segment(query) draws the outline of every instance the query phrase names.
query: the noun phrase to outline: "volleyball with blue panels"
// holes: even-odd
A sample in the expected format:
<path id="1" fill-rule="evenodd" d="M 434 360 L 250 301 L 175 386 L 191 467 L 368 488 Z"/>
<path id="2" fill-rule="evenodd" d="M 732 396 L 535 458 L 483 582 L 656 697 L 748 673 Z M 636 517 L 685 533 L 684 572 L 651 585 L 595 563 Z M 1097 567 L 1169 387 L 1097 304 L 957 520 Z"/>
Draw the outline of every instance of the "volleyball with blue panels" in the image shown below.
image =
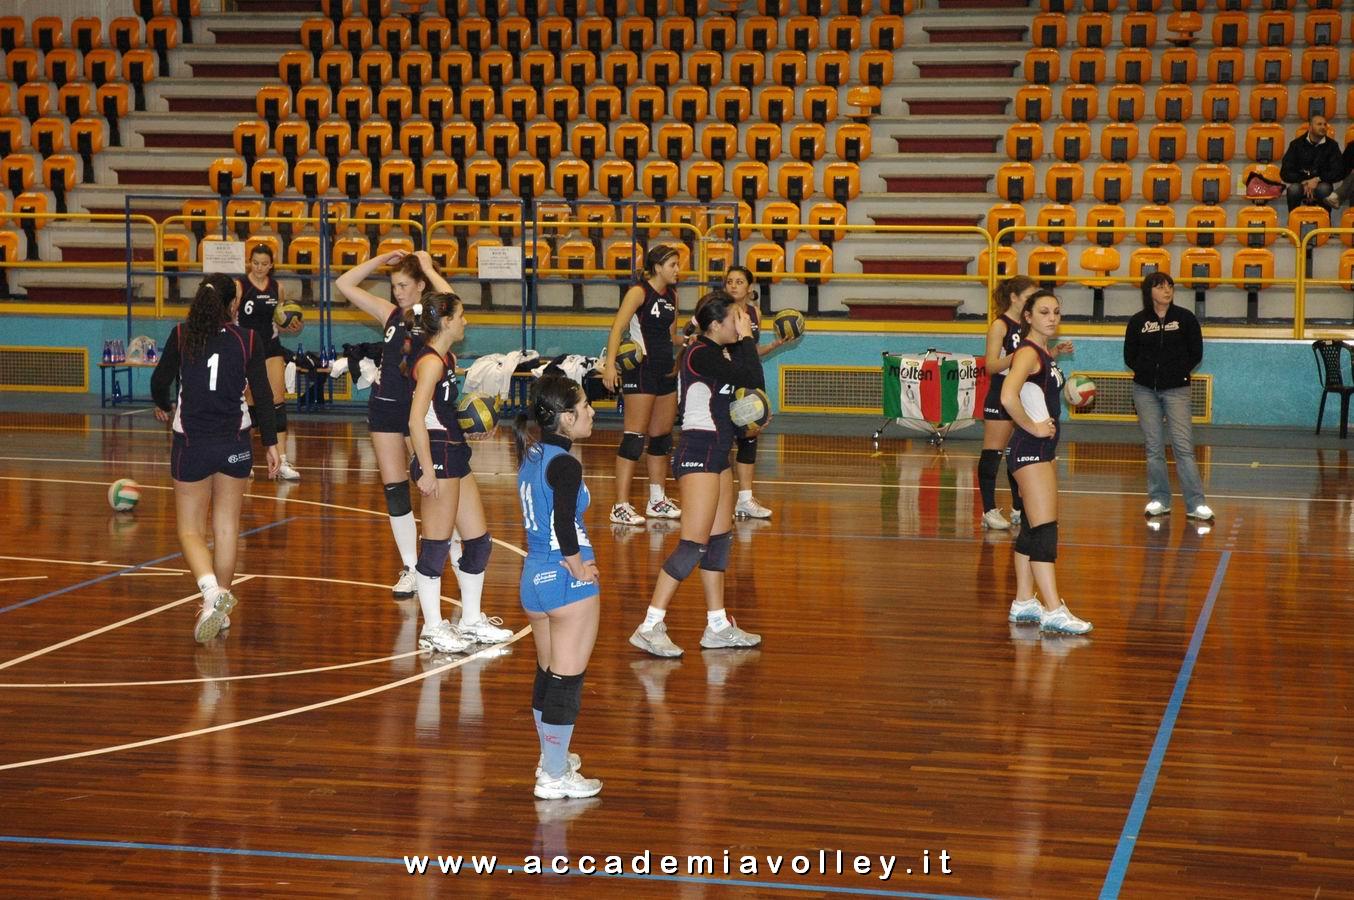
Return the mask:
<path id="1" fill-rule="evenodd" d="M 735 392 L 735 397 L 729 408 L 731 421 L 738 427 L 763 426 L 771 419 L 771 407 L 768 395 L 761 389 L 738 388 Z"/>
<path id="2" fill-rule="evenodd" d="M 804 315 L 797 310 L 787 309 L 777 313 L 773 320 L 774 328 L 778 337 L 783 341 L 790 341 L 802 336 L 805 330 L 806 321 Z"/>
<path id="3" fill-rule="evenodd" d="M 616 353 L 616 365 L 619 371 L 624 372 L 632 371 L 641 364 L 644 358 L 644 350 L 636 341 L 627 339 L 618 345 Z"/>
<path id="4" fill-rule="evenodd" d="M 1085 376 L 1073 374 L 1067 380 L 1064 386 L 1063 393 L 1065 401 L 1072 407 L 1078 409 L 1085 409 L 1093 405 L 1096 395 L 1096 386 L 1093 380 Z"/>
<path id="5" fill-rule="evenodd" d="M 110 507 L 117 512 L 125 512 L 133 510 L 139 502 L 140 496 L 140 490 L 138 485 L 134 480 L 124 478 L 113 482 L 108 489 L 107 496 Z"/>
<path id="6" fill-rule="evenodd" d="M 457 405 L 457 421 L 464 434 L 486 434 L 494 430 L 498 421 L 499 404 L 497 399 L 480 394 L 473 393 L 462 396 Z"/>

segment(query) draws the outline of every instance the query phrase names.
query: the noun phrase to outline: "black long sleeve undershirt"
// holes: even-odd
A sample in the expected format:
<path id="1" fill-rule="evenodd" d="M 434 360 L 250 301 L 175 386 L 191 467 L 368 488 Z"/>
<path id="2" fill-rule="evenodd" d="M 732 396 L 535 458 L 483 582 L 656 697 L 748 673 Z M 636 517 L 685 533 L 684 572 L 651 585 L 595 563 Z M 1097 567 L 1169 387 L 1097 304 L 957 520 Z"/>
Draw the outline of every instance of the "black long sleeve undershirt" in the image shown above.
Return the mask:
<path id="1" fill-rule="evenodd" d="M 162 354 L 151 376 L 151 392 L 154 404 L 163 411 L 170 412 L 174 407 L 173 384 L 179 375 L 182 359 L 180 348 L 182 325 L 176 325 L 165 343 Z M 251 352 L 246 364 L 246 378 L 252 394 L 255 398 L 263 397 L 271 401 L 272 390 L 268 377 L 263 345 L 254 333 L 245 331 L 251 335 Z M 277 444 L 275 415 L 272 402 L 255 403 L 254 411 L 263 446 L 273 446 Z"/>
<path id="2" fill-rule="evenodd" d="M 702 335 L 689 351 L 686 365 L 697 376 L 737 387 L 755 388 L 761 385 L 764 377 L 755 339 L 751 337 L 744 338 L 726 347 L 720 345 Z M 724 349 L 728 350 L 728 359 L 724 354 Z"/>
<path id="3" fill-rule="evenodd" d="M 581 462 L 566 452 L 555 457 L 546 468 L 545 478 L 554 495 L 552 517 L 554 530 L 562 556 L 576 555 L 580 550 L 575 523 L 578 495 L 582 485 L 583 471 Z M 569 450 L 571 443 L 569 439 L 553 434 L 543 436 L 543 442 Z"/>

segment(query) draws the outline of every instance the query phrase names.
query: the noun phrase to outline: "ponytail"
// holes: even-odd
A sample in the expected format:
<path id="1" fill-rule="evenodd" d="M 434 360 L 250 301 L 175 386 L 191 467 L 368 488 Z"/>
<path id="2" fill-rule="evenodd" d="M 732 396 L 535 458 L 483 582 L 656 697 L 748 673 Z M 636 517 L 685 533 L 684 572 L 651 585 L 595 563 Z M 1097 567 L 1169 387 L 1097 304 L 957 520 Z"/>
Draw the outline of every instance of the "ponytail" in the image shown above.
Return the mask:
<path id="1" fill-rule="evenodd" d="M 462 302 L 458 295 L 452 292 L 426 293 L 421 302 L 415 304 L 402 312 L 402 321 L 407 335 L 402 350 L 400 370 L 406 377 L 410 376 L 410 357 L 415 339 L 423 342 L 440 331 L 444 320 L 454 317 Z"/>
<path id="2" fill-rule="evenodd" d="M 527 410 L 518 414 L 513 423 L 514 438 L 520 465 L 526 461 L 531 454 L 539 452 L 540 435 L 559 433 L 560 415 L 575 408 L 585 395 L 579 384 L 561 373 L 553 372 L 542 375 L 532 384 L 528 396 Z"/>
<path id="3" fill-rule="evenodd" d="M 210 337 L 231 319 L 230 308 L 236 297 L 237 287 L 233 278 L 220 273 L 211 275 L 203 279 L 189 309 L 184 327 L 181 332 L 181 348 L 184 359 L 190 359 L 204 350 Z"/>

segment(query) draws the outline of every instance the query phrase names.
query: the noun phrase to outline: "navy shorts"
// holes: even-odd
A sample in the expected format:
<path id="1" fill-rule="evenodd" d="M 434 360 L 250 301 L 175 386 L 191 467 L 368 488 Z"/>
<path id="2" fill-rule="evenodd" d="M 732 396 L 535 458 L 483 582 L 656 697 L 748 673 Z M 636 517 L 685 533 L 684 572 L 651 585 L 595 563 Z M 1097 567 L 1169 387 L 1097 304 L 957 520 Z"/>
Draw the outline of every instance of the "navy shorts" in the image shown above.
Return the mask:
<path id="1" fill-rule="evenodd" d="M 1001 392 L 1004 381 L 1004 374 L 999 374 L 991 378 L 989 389 L 984 401 L 983 419 L 987 421 L 1010 421 L 1011 417 L 1004 408 L 1001 401 Z"/>
<path id="2" fill-rule="evenodd" d="M 373 395 L 368 403 L 368 424 L 370 432 L 402 434 L 407 437 L 409 433 L 410 404 L 391 400 L 385 400 Z"/>
<path id="3" fill-rule="evenodd" d="M 665 370 L 660 366 L 651 364 L 650 359 L 646 357 L 640 365 L 622 376 L 622 393 L 627 394 L 646 394 L 660 396 L 675 393 L 677 388 L 677 380 L 670 364 Z"/>
<path id="4" fill-rule="evenodd" d="M 284 355 L 283 347 L 279 336 L 271 335 L 265 338 L 267 352 L 266 353 L 266 358 L 283 357 Z"/>
<path id="5" fill-rule="evenodd" d="M 467 443 L 434 440 L 429 441 L 435 476 L 439 479 L 454 479 L 466 477 L 472 473 L 470 468 L 471 448 Z M 422 470 L 416 455 L 410 462 L 410 475 L 415 482 L 421 477 Z"/>
<path id="6" fill-rule="evenodd" d="M 199 440 L 191 442 L 181 433 L 174 432 L 171 453 L 171 475 L 174 480 L 182 482 L 199 482 L 218 473 L 235 478 L 248 478 L 253 464 L 252 450 L 249 431 L 245 431 L 235 438 L 220 438 L 212 440 Z"/>
<path id="7" fill-rule="evenodd" d="M 1056 436 L 1052 438 L 1035 438 L 1017 427 L 1010 441 L 1007 459 L 1008 471 L 1012 473 L 1028 465 L 1056 461 L 1058 440 Z"/>
<path id="8" fill-rule="evenodd" d="M 599 595 L 599 584 L 595 582 L 582 582 L 574 580 L 558 557 L 528 557 L 524 563 L 520 583 L 520 603 L 528 613 L 545 613 Z M 591 561 L 595 558 L 590 548 L 584 547 L 580 549 L 580 558 L 585 561 Z"/>
<path id="9" fill-rule="evenodd" d="M 680 436 L 671 463 L 673 478 L 678 479 L 684 475 L 694 473 L 704 473 L 719 474 L 730 468 L 730 454 L 732 450 L 732 442 L 720 439 L 717 433 L 704 431 L 683 431 Z"/>

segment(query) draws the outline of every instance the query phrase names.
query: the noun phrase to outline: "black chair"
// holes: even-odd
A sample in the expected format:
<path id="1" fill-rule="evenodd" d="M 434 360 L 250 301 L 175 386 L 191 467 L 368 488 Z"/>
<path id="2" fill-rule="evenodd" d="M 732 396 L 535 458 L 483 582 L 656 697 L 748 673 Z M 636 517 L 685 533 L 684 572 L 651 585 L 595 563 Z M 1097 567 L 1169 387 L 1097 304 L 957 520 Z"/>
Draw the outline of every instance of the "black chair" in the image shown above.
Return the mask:
<path id="1" fill-rule="evenodd" d="M 1351 371 L 1354 372 L 1354 348 L 1340 341 L 1325 339 L 1313 341 L 1312 347 L 1318 368 L 1318 375 L 1322 385 L 1322 391 L 1315 433 L 1320 435 L 1327 396 L 1333 393 L 1339 394 L 1341 403 L 1341 412 L 1340 435 L 1342 439 L 1347 437 L 1350 398 L 1354 391 L 1354 385 L 1345 382 L 1342 366 L 1342 358 L 1346 352 L 1351 354 Z"/>

